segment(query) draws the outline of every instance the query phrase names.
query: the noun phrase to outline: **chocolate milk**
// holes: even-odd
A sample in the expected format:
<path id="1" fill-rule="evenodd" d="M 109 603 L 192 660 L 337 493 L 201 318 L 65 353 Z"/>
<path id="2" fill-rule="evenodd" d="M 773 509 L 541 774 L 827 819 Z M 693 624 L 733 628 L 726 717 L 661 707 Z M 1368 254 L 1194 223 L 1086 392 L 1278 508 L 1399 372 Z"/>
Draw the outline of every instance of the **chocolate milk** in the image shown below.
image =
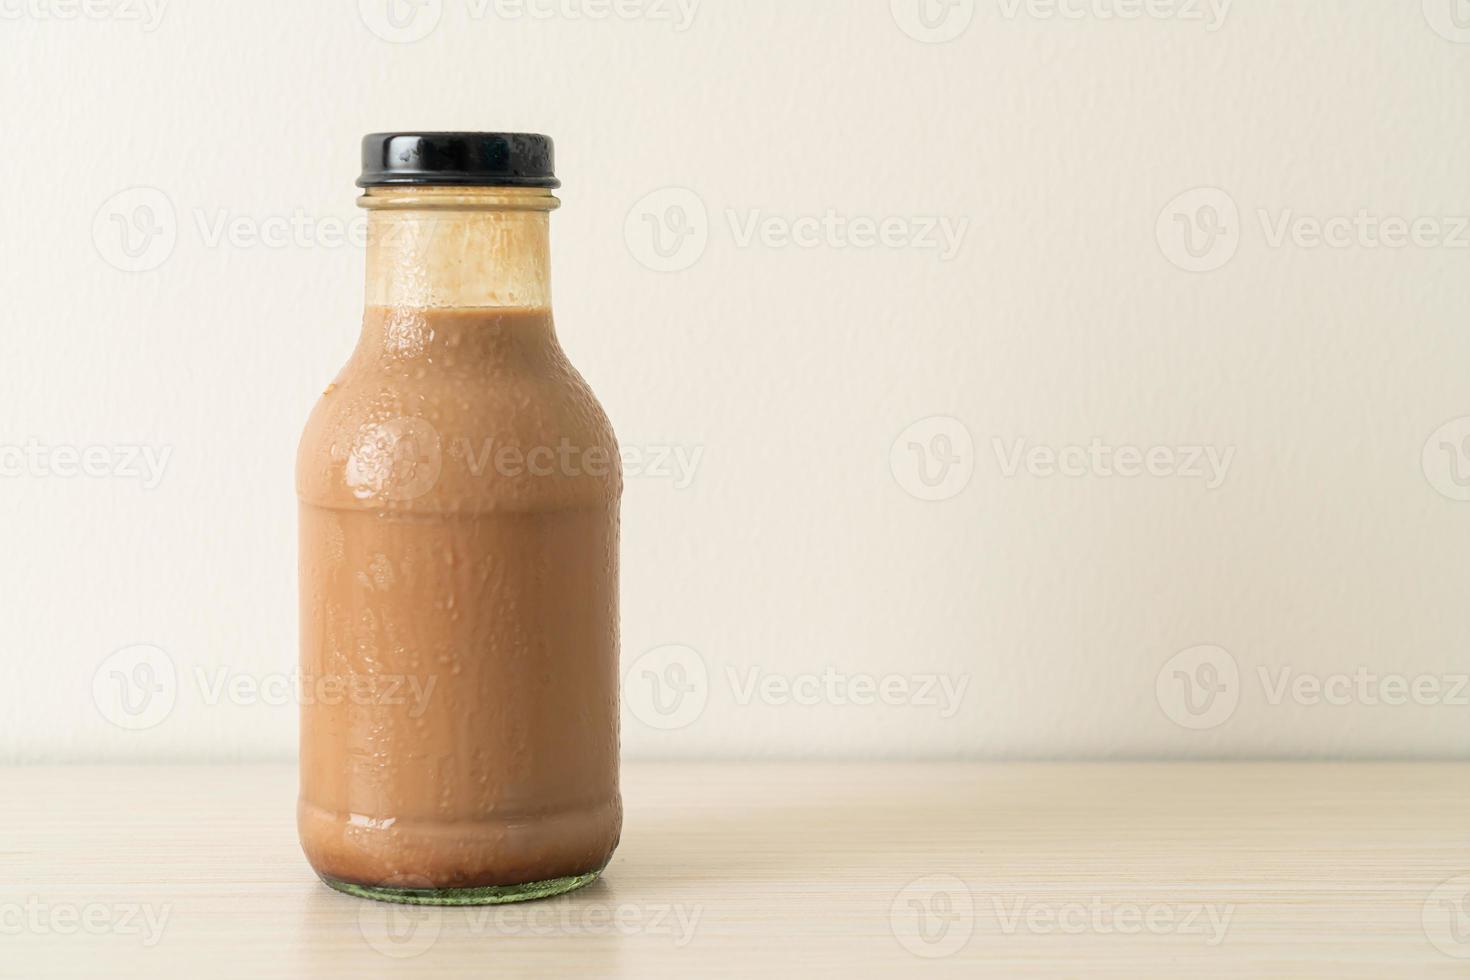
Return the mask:
<path id="1" fill-rule="evenodd" d="M 299 831 L 308 861 L 329 885 L 370 897 L 441 903 L 515 900 L 556 893 L 586 882 L 606 865 L 619 838 L 617 594 L 620 475 L 616 442 L 605 414 L 558 344 L 546 294 L 546 219 L 555 199 L 543 190 L 414 188 L 370 189 L 369 300 L 357 349 L 312 413 L 299 449 L 302 707 Z"/>

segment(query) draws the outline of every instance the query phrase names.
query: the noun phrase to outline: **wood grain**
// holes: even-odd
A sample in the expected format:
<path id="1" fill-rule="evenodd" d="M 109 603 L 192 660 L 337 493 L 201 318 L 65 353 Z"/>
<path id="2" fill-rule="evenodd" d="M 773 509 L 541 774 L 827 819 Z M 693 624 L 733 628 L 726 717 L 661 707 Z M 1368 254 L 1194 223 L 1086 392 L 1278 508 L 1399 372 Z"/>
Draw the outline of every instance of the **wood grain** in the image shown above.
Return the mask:
<path id="1" fill-rule="evenodd" d="M 298 852 L 294 830 L 294 771 L 287 767 L 16 768 L 0 771 L 0 975 L 9 976 L 631 976 L 1202 976 L 1467 977 L 1470 965 L 1470 766 L 1451 764 L 983 764 L 639 764 L 625 769 L 626 829 L 621 849 L 603 880 L 569 897 L 495 909 L 413 909 L 351 899 L 317 884 Z"/>

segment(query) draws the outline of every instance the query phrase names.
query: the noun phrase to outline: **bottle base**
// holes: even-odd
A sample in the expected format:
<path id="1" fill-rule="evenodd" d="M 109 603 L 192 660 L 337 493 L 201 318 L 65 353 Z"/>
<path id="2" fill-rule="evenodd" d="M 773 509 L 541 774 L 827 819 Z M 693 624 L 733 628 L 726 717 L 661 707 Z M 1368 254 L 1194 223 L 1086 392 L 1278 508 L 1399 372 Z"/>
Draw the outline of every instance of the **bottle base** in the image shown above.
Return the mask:
<path id="1" fill-rule="evenodd" d="M 462 888 L 401 888 L 365 885 L 344 881 L 320 874 L 321 880 L 334 890 L 357 897 L 400 904 L 442 906 L 461 906 L 505 904 L 547 898 L 567 893 L 583 887 L 598 878 L 601 872 L 595 871 L 590 873 L 512 885 Z"/>

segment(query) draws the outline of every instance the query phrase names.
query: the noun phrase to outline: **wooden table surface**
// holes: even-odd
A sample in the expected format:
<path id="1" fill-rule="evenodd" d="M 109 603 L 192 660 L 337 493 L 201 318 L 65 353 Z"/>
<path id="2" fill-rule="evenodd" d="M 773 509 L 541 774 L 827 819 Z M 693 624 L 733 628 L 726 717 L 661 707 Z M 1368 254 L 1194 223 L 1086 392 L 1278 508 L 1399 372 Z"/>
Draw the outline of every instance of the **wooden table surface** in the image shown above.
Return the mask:
<path id="1" fill-rule="evenodd" d="M 332 892 L 315 880 L 298 852 L 294 828 L 294 771 L 290 766 L 0 769 L 0 975 L 9 976 L 629 976 L 1199 976 L 1470 977 L 1470 766 L 1450 764 L 933 764 L 671 764 L 626 766 L 624 842 L 602 881 L 569 896 L 535 903 L 475 909 L 424 909 L 367 902 Z"/>

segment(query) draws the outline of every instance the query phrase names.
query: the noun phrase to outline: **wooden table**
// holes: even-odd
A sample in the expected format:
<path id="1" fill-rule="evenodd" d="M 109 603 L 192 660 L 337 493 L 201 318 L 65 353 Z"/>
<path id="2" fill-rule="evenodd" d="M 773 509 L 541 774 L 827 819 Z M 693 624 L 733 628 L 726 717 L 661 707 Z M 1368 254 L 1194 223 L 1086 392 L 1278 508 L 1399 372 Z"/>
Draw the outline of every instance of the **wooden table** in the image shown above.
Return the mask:
<path id="1" fill-rule="evenodd" d="M 1020 976 L 1191 977 L 1240 975 L 1366 977 L 1470 977 L 1470 766 L 1449 764 L 932 764 L 631 764 L 625 771 L 626 828 L 621 849 L 602 881 L 571 895 L 538 903 L 473 909 L 423 909 L 361 901 L 330 891 L 315 880 L 298 852 L 294 829 L 294 771 L 289 767 L 23 768 L 0 770 L 0 974 L 7 976 L 470 976 Z"/>

